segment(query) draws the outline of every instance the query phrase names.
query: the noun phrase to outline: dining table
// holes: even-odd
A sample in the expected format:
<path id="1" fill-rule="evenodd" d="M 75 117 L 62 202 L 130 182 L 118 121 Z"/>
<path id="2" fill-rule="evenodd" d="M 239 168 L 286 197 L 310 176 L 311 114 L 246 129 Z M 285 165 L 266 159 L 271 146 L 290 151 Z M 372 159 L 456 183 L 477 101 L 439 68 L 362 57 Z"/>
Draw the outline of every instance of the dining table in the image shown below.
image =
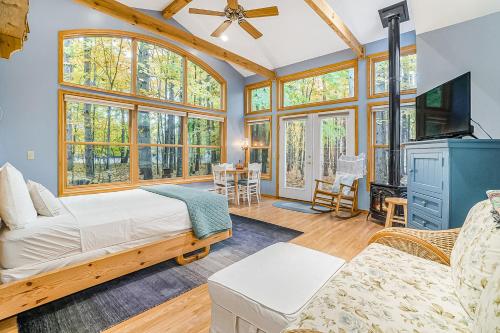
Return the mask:
<path id="1" fill-rule="evenodd" d="M 239 176 L 243 174 L 247 174 L 248 170 L 247 168 L 240 169 L 234 168 L 230 169 L 226 169 L 226 173 L 229 174 L 233 175 L 235 186 L 235 191 L 237 199 L 236 201 L 239 206 L 239 179 L 240 177 Z"/>

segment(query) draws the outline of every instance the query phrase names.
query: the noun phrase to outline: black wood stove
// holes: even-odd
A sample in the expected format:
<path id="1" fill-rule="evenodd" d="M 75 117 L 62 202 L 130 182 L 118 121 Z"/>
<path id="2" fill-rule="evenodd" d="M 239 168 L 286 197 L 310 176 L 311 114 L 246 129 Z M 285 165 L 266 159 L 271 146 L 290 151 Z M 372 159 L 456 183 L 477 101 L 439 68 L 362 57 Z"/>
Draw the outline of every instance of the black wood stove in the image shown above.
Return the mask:
<path id="1" fill-rule="evenodd" d="M 389 141 L 388 184 L 381 184 L 372 182 L 370 188 L 370 213 L 373 218 L 381 220 L 385 219 L 386 215 L 385 197 L 401 197 L 406 198 L 407 194 L 406 187 L 400 184 L 401 175 L 400 154 L 400 23 L 410 20 L 406 0 L 378 11 L 384 28 L 388 26 L 389 80 Z M 403 215 L 402 208 L 401 211 L 396 211 L 396 215 Z"/>

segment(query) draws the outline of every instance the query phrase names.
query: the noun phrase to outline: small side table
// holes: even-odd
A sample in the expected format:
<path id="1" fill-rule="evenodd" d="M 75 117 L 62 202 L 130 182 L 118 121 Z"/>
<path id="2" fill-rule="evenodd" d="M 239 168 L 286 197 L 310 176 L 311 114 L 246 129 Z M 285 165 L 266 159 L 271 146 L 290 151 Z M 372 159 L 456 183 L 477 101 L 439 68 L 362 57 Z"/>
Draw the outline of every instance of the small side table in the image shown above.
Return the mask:
<path id="1" fill-rule="evenodd" d="M 403 224 L 407 226 L 408 213 L 407 208 L 407 199 L 403 198 L 389 197 L 384 200 L 388 205 L 385 227 L 392 227 L 394 222 L 398 223 Z M 397 206 L 402 206 L 404 211 L 404 218 L 398 217 L 400 216 L 395 216 L 395 211 Z"/>

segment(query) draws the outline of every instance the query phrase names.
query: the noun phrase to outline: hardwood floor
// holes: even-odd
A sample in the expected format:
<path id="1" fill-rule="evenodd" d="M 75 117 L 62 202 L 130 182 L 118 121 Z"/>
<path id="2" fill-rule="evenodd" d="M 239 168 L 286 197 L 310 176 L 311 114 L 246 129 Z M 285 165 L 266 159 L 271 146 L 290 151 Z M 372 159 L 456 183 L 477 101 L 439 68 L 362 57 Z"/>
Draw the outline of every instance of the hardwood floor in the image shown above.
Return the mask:
<path id="1" fill-rule="evenodd" d="M 383 229 L 381 225 L 366 220 L 366 215 L 362 214 L 352 219 L 342 220 L 335 217 L 331 214 L 310 215 L 277 208 L 271 205 L 275 199 L 266 199 L 258 205 L 231 207 L 231 213 L 256 219 L 302 231 L 305 233 L 296 238 L 291 242 L 340 257 L 346 260 L 350 260 L 366 247 L 368 239 L 377 231 Z M 152 332 L 207 333 L 210 325 L 210 300 L 207 285 L 205 284 L 140 314 L 105 331 L 105 333 L 132 332 Z M 17 333 L 16 319 L 11 318 L 0 322 L 0 333 Z"/>

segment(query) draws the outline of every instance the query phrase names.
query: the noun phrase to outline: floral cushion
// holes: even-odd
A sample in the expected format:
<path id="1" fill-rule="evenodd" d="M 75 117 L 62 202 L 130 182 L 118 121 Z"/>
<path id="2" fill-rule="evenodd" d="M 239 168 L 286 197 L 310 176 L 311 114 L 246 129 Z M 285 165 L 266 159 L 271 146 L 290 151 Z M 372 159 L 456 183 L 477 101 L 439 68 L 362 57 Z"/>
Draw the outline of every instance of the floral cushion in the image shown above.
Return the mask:
<path id="1" fill-rule="evenodd" d="M 325 332 L 420 332 L 471 332 L 472 322 L 453 292 L 453 284 L 449 267 L 438 263 L 420 258 L 380 244 L 372 244 L 330 279 L 287 329 L 310 329 Z"/>
<path id="2" fill-rule="evenodd" d="M 477 311 L 477 316 L 474 328 L 474 333 L 479 333 L 500 332 L 500 268 L 499 266 L 490 280 L 481 296 L 480 302 Z"/>
<path id="3" fill-rule="evenodd" d="M 458 237 L 453 249 L 450 260 L 452 276 L 455 292 L 463 306 L 471 318 L 475 317 L 477 308 L 482 292 L 493 274 L 497 266 L 500 266 L 500 229 L 496 229 L 496 224 L 491 214 L 492 205 L 488 199 L 475 205 L 470 211 Z"/>
<path id="4" fill-rule="evenodd" d="M 500 190 L 491 190 L 486 192 L 492 206 L 492 211 L 493 217 L 495 220 L 497 224 L 497 229 L 500 225 Z"/>

